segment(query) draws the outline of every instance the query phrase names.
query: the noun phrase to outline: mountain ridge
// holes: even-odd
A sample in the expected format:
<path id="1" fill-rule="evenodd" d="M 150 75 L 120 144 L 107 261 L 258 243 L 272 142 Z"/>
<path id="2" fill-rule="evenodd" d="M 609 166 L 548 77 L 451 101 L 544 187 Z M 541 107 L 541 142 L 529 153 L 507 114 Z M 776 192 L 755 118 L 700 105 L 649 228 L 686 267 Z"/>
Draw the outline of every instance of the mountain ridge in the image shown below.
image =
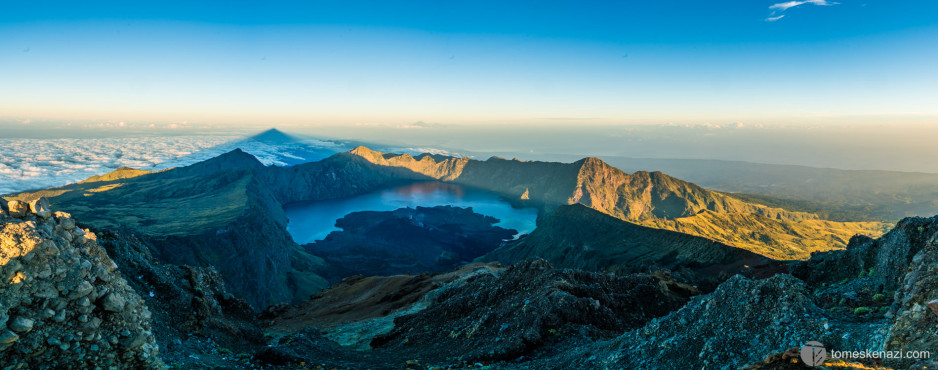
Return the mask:
<path id="1" fill-rule="evenodd" d="M 492 157 L 484 161 L 442 156 L 424 156 L 419 160 L 408 155 L 387 154 L 360 147 L 348 152 L 378 165 L 406 168 L 441 181 L 447 181 L 494 191 L 515 203 L 534 203 L 552 209 L 562 205 L 578 203 L 623 220 L 650 227 L 678 231 L 745 248 L 775 259 L 807 259 L 811 252 L 841 248 L 857 232 L 875 236 L 880 235 L 888 225 L 875 222 L 858 223 L 826 221 L 811 213 L 790 211 L 746 202 L 726 194 L 707 190 L 697 185 L 657 172 L 638 171 L 630 175 L 592 156 L 570 163 L 510 160 Z M 769 225 L 774 234 L 760 232 L 758 225 Z M 743 225 L 741 232 L 734 231 L 733 225 Z"/>
<path id="2" fill-rule="evenodd" d="M 6 198 L 28 200 L 46 196 L 55 206 L 69 211 L 99 229 L 127 229 L 152 237 L 156 256 L 172 263 L 217 267 L 233 290 L 244 296 L 257 309 L 273 303 L 303 299 L 328 284 L 318 273 L 324 261 L 302 250 L 286 231 L 287 219 L 281 206 L 292 202 L 325 200 L 357 195 L 413 181 L 440 180 L 497 192 L 513 203 L 540 206 L 545 213 L 565 204 L 578 203 L 629 222 L 696 235 L 779 259 L 805 258 L 810 252 L 837 248 L 857 231 L 868 231 L 869 227 L 840 228 L 832 223 L 825 229 L 811 224 L 810 215 L 752 205 L 660 173 L 641 172 L 629 175 L 595 158 L 585 158 L 572 164 L 490 158 L 485 161 L 435 155 L 387 154 L 360 147 L 324 159 L 287 167 L 265 166 L 255 157 L 239 149 L 187 166 L 151 173 L 120 170 L 136 176 L 104 176 L 111 181 L 85 182 L 36 192 L 15 194 Z M 737 225 L 775 223 L 782 242 L 798 253 L 777 253 L 760 245 L 770 236 L 743 229 L 744 234 L 728 231 L 721 234 L 707 228 L 716 225 L 732 230 Z M 837 237 L 816 241 L 798 236 L 835 233 Z M 264 279 L 238 279 L 246 272 Z M 702 222 L 704 216 L 719 219 L 709 223 Z"/>

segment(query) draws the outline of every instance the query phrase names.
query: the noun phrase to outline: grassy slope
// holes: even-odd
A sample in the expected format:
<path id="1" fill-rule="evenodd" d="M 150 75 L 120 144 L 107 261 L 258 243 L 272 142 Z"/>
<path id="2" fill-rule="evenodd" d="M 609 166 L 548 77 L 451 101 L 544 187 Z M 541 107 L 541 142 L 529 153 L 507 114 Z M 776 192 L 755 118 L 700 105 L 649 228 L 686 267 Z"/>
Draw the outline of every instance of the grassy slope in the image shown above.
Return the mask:
<path id="1" fill-rule="evenodd" d="M 642 220 L 640 224 L 651 227 L 672 230 L 688 234 L 701 236 L 749 250 L 774 259 L 785 260 L 807 260 L 812 252 L 836 249 L 845 246 L 851 237 L 857 234 L 862 234 L 877 237 L 886 232 L 891 225 L 878 222 L 840 222 L 821 220 L 809 220 L 793 221 L 779 220 L 758 215 L 738 213 L 720 213 L 706 211 L 697 215 L 670 220 L 664 219 Z"/>
<path id="2" fill-rule="evenodd" d="M 216 177 L 194 176 L 177 177 L 152 175 L 146 171 L 135 171 L 136 176 L 127 176 L 130 171 L 120 171 L 124 174 L 110 174 L 94 177 L 76 184 L 29 193 L 23 193 L 6 197 L 12 199 L 30 200 L 41 196 L 48 197 L 53 205 L 65 205 L 65 209 L 80 219 L 101 228 L 113 228 L 124 226 L 149 235 L 160 236 L 197 234 L 205 230 L 223 227 L 240 216 L 247 205 L 246 185 L 250 180 L 250 174 L 244 172 L 226 174 Z"/>

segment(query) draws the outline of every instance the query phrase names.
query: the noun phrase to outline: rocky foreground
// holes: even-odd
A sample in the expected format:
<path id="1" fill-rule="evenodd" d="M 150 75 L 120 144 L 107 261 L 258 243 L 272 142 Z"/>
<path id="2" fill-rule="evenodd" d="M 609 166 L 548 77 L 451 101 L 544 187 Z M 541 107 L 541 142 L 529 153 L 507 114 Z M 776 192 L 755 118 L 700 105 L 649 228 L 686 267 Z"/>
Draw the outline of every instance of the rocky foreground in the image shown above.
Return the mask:
<path id="1" fill-rule="evenodd" d="M 8 210 L 0 210 L 0 348 L 0 364 L 5 368 L 18 369 L 73 368 L 163 368 L 151 323 L 151 314 L 143 300 L 127 283 L 118 271 L 118 267 L 97 243 L 95 234 L 79 227 L 68 213 L 50 212 L 44 199 L 28 204 L 16 201 L 9 203 Z"/>
<path id="2" fill-rule="evenodd" d="M 797 347 L 808 341 L 819 341 L 834 350 L 938 351 L 938 218 L 908 218 L 879 240 L 855 236 L 846 250 L 814 254 L 809 261 L 791 263 L 787 273 L 730 277 L 704 292 L 666 270 L 627 273 L 595 272 L 562 268 L 540 259 L 525 259 L 507 267 L 497 262 L 469 264 L 447 273 L 348 278 L 313 296 L 303 304 L 273 306 L 258 314 L 243 300 L 227 292 L 223 278 L 211 268 L 174 265 L 157 261 L 147 238 L 129 231 L 85 229 L 66 213 L 52 211 L 42 198 L 29 204 L 13 200 L 0 209 L 0 369 L 85 368 L 267 368 L 412 369 L 486 367 L 513 369 L 543 368 L 656 369 L 799 369 Z M 827 368 L 935 368 L 935 359 L 891 359 L 856 363 L 827 363 Z"/>

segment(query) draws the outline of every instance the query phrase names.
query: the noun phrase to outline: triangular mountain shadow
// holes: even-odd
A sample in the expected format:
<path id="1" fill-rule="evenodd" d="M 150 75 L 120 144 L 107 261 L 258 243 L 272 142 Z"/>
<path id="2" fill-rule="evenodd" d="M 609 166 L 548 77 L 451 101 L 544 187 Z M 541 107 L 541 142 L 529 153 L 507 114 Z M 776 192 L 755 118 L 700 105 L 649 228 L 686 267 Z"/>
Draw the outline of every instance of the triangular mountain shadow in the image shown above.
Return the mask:
<path id="1" fill-rule="evenodd" d="M 318 161 L 340 152 L 346 151 L 351 148 L 345 142 L 308 136 L 288 134 L 274 128 L 243 138 L 228 142 L 177 158 L 171 161 L 160 165 L 159 168 L 180 167 L 212 158 L 238 149 L 257 158 L 265 166 L 274 166 L 287 167 L 314 161 Z"/>

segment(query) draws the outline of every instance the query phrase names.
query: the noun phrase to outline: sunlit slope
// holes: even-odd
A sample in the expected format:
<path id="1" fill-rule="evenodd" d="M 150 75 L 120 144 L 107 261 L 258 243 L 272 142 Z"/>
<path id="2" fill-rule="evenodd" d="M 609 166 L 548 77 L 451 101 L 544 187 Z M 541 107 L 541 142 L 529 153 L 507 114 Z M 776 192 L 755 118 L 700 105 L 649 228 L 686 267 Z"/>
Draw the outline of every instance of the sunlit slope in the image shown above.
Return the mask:
<path id="1" fill-rule="evenodd" d="M 853 234 L 880 236 L 888 225 L 876 222 L 836 222 L 820 220 L 817 214 L 791 211 L 752 203 L 656 172 L 639 172 L 628 174 L 595 158 L 586 158 L 573 163 L 562 163 L 508 160 L 494 157 L 484 161 L 429 155 L 418 156 L 386 154 L 359 147 L 350 152 L 377 165 L 406 168 L 429 177 L 495 191 L 514 201 L 534 202 L 549 206 L 579 203 L 617 218 L 642 225 L 699 236 L 749 250 L 768 257 L 780 259 L 805 259 L 814 251 L 842 248 Z"/>
<path id="2" fill-rule="evenodd" d="M 846 245 L 850 238 L 857 234 L 879 236 L 889 229 L 890 225 L 878 222 L 838 222 L 822 220 L 810 220 L 792 221 L 775 219 L 760 215 L 743 213 L 719 213 L 711 211 L 705 211 L 694 216 L 671 219 L 650 219 L 639 221 L 640 225 L 676 231 L 683 233 L 705 237 L 752 251 L 771 258 L 780 260 L 805 259 L 810 257 L 811 252 L 835 249 Z"/>

